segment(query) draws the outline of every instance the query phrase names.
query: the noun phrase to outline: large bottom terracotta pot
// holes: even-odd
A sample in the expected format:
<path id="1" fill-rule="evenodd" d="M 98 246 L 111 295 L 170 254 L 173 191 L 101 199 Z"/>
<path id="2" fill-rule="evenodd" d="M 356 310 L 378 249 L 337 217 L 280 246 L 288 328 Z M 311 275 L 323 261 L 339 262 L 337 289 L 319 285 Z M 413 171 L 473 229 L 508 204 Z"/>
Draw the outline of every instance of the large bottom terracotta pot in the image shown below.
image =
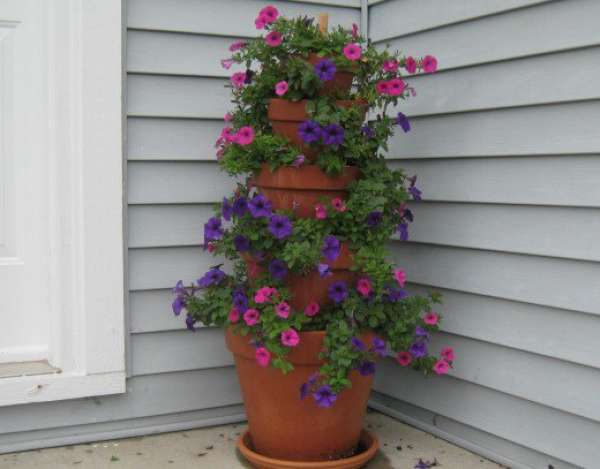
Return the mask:
<path id="1" fill-rule="evenodd" d="M 265 164 L 253 181 L 260 193 L 270 200 L 275 210 L 293 210 L 298 217 L 305 218 L 315 218 L 315 205 L 323 199 L 328 200 L 338 197 L 344 199 L 347 195 L 346 188 L 354 181 L 360 177 L 360 171 L 357 167 L 347 166 L 338 176 L 329 176 L 318 165 L 308 165 L 297 168 L 285 166 L 272 171 L 269 166 Z"/>
<path id="2" fill-rule="evenodd" d="M 273 133 L 286 138 L 304 154 L 309 160 L 314 161 L 318 155 L 320 150 L 316 147 L 311 147 L 304 142 L 298 132 L 298 126 L 309 118 L 306 108 L 307 100 L 303 100 L 295 102 L 289 100 L 278 98 L 271 98 L 268 108 L 268 117 L 272 126 Z M 336 100 L 337 106 L 346 108 L 355 107 L 359 107 L 363 115 L 363 119 L 366 114 L 367 108 L 367 102 L 359 100 Z"/>
<path id="3" fill-rule="evenodd" d="M 328 304 L 331 300 L 328 297 L 328 289 L 331 284 L 338 281 L 344 281 L 350 286 L 357 280 L 358 274 L 350 269 L 353 264 L 353 258 L 346 244 L 342 243 L 340 249 L 340 253 L 338 257 L 335 261 L 330 261 L 323 259 L 320 261 L 329 265 L 331 271 L 331 275 L 325 277 L 321 277 L 318 271 L 314 270 L 304 275 L 290 273 L 285 280 L 285 284 L 289 289 L 292 296 L 290 304 L 295 311 L 302 312 L 310 302 L 316 301 L 320 305 Z M 243 258 L 247 266 L 249 279 L 253 280 L 259 276 L 266 268 L 263 264 L 259 264 L 253 256 L 244 253 Z"/>
<path id="4" fill-rule="evenodd" d="M 227 347 L 233 353 L 248 419 L 252 445 L 256 452 L 274 458 L 297 461 L 321 461 L 351 456 L 358 445 L 373 377 L 364 377 L 354 370 L 351 376 L 352 386 L 339 394 L 334 405 L 329 408 L 320 408 L 311 396 L 300 401 L 299 387 L 323 364 L 318 357 L 323 345 L 324 332 L 300 332 L 300 343 L 288 356 L 289 361 L 294 364 L 295 370 L 285 375 L 279 370 L 272 367 L 261 368 L 255 361 L 255 347 L 249 343 L 250 337 L 237 335 L 228 330 L 226 334 Z M 370 337 L 365 337 L 366 342 L 370 343 Z"/>

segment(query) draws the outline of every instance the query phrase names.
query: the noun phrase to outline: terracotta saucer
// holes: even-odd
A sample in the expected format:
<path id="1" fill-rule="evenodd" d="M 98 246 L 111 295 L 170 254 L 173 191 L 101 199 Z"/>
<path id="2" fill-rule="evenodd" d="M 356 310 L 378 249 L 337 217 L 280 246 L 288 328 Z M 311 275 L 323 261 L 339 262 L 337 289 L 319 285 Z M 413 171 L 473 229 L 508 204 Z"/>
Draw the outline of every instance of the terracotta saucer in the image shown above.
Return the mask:
<path id="1" fill-rule="evenodd" d="M 358 469 L 362 467 L 374 457 L 379 447 L 379 443 L 377 437 L 372 433 L 367 430 L 363 429 L 361 433 L 360 441 L 360 445 L 362 449 L 360 453 L 351 457 L 330 461 L 307 462 L 283 460 L 271 458 L 261 455 L 253 451 L 249 431 L 246 431 L 238 440 L 237 447 L 244 457 L 257 469 Z"/>

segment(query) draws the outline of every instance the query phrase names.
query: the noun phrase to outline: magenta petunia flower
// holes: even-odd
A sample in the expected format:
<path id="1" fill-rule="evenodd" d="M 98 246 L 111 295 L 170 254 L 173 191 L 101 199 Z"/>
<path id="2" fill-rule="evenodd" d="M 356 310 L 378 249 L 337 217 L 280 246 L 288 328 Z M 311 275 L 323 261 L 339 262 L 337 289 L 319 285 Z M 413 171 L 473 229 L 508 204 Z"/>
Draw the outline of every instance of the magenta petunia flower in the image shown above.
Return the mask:
<path id="1" fill-rule="evenodd" d="M 234 307 L 230 310 L 228 317 L 229 321 L 232 323 L 236 323 L 239 321 L 240 317 L 240 313 L 238 309 Z"/>
<path id="2" fill-rule="evenodd" d="M 455 355 L 454 350 L 450 347 L 443 347 L 440 354 L 443 359 L 449 362 L 450 362 L 454 361 Z"/>
<path id="3" fill-rule="evenodd" d="M 289 88 L 288 82 L 286 81 L 279 81 L 275 86 L 275 92 L 277 96 L 282 96 L 286 94 Z"/>
<path id="4" fill-rule="evenodd" d="M 359 33 L 359 29 L 357 24 L 356 23 L 352 23 L 352 29 L 351 33 L 353 38 L 355 39 L 358 37 Z"/>
<path id="5" fill-rule="evenodd" d="M 434 372 L 439 375 L 443 375 L 448 373 L 450 366 L 445 360 L 438 360 L 435 364 L 433 368 Z"/>
<path id="6" fill-rule="evenodd" d="M 439 316 L 434 312 L 432 311 L 425 314 L 424 320 L 425 324 L 430 325 L 437 325 L 439 320 Z"/>
<path id="7" fill-rule="evenodd" d="M 285 302 L 282 302 L 275 306 L 276 315 L 281 318 L 288 318 L 290 314 L 291 309 L 289 304 Z"/>
<path id="8" fill-rule="evenodd" d="M 219 138 L 231 143 L 231 142 L 235 142 L 236 138 L 236 134 L 235 133 L 231 127 L 224 127 L 222 130 Z"/>
<path id="9" fill-rule="evenodd" d="M 264 347 L 259 347 L 256 349 L 255 356 L 256 360 L 258 364 L 262 367 L 266 367 L 269 365 L 271 356 L 269 351 Z"/>
<path id="10" fill-rule="evenodd" d="M 256 18 L 254 22 L 255 24 L 256 29 L 262 29 L 264 28 L 266 24 L 263 18 L 259 16 L 259 17 Z"/>
<path id="11" fill-rule="evenodd" d="M 423 59 L 422 61 L 422 65 L 423 69 L 426 73 L 432 73 L 436 71 L 437 69 L 437 59 L 434 57 L 430 55 L 426 55 Z"/>
<path id="12" fill-rule="evenodd" d="M 372 286 L 370 280 L 366 278 L 362 278 L 357 281 L 356 289 L 363 297 L 367 297 L 370 293 L 372 289 Z"/>
<path id="13" fill-rule="evenodd" d="M 315 301 L 311 301 L 306 307 L 304 311 L 304 314 L 309 317 L 312 317 L 319 313 L 320 309 L 320 308 L 319 304 Z"/>
<path id="14" fill-rule="evenodd" d="M 378 94 L 388 94 L 389 92 L 389 83 L 386 81 L 381 81 L 376 84 L 376 90 Z"/>
<path id="15" fill-rule="evenodd" d="M 349 43 L 343 48 L 343 52 L 346 58 L 353 61 L 359 60 L 361 57 L 362 51 L 360 45 L 359 45 L 355 43 Z"/>
<path id="16" fill-rule="evenodd" d="M 402 351 L 397 354 L 397 355 L 396 359 L 400 365 L 405 367 L 411 364 L 412 360 L 412 355 L 407 351 Z"/>
<path id="17" fill-rule="evenodd" d="M 346 206 L 343 200 L 344 199 L 342 199 L 338 197 L 331 200 L 331 204 L 334 209 L 339 212 L 343 212 L 346 210 Z"/>
<path id="18" fill-rule="evenodd" d="M 232 59 L 222 59 L 221 62 L 222 67 L 228 70 L 229 69 L 230 69 L 234 62 L 234 60 Z"/>
<path id="19" fill-rule="evenodd" d="M 275 31 L 271 31 L 271 32 L 267 34 L 265 38 L 265 42 L 271 47 L 276 47 L 280 45 L 283 41 L 282 35 L 279 32 Z"/>
<path id="20" fill-rule="evenodd" d="M 227 112 L 224 116 L 224 120 L 227 122 L 231 122 L 233 119 L 233 118 L 232 114 L 228 113 Z"/>
<path id="21" fill-rule="evenodd" d="M 297 332 L 293 329 L 289 329 L 287 330 L 282 332 L 281 335 L 281 340 L 282 344 L 289 347 L 293 347 L 297 346 L 300 342 L 300 338 Z"/>
<path id="22" fill-rule="evenodd" d="M 317 203 L 315 206 L 315 217 L 318 219 L 326 219 L 327 217 L 327 213 L 325 208 L 323 204 Z"/>
<path id="23" fill-rule="evenodd" d="M 251 309 L 247 309 L 243 316 L 244 320 L 248 326 L 252 326 L 258 323 L 260 318 L 260 314 L 257 309 L 249 308 Z"/>
<path id="24" fill-rule="evenodd" d="M 239 129 L 235 136 L 235 142 L 243 146 L 251 144 L 253 142 L 255 135 L 253 130 L 251 126 L 246 126 Z"/>
<path id="25" fill-rule="evenodd" d="M 388 81 L 388 94 L 392 96 L 398 96 L 402 94 L 406 87 L 406 83 L 401 79 L 399 78 L 395 78 Z"/>
<path id="26" fill-rule="evenodd" d="M 273 297 L 277 296 L 277 292 L 275 288 L 269 287 L 261 287 L 256 293 L 254 299 L 255 303 L 261 304 L 272 301 Z"/>
<path id="27" fill-rule="evenodd" d="M 394 277 L 398 284 L 401 288 L 404 287 L 407 278 L 406 273 L 402 270 L 398 269 L 393 271 L 393 273 Z"/>
<path id="28" fill-rule="evenodd" d="M 411 56 L 409 56 L 405 59 L 404 66 L 404 67 L 408 73 L 413 74 L 416 72 L 417 68 L 417 63 L 415 59 Z"/>
<path id="29" fill-rule="evenodd" d="M 229 50 L 230 52 L 234 52 L 243 48 L 248 44 L 244 41 L 236 41 L 229 46 Z"/>
<path id="30" fill-rule="evenodd" d="M 279 12 L 276 7 L 272 6 L 273 5 L 269 5 L 261 9 L 259 13 L 259 17 L 263 19 L 263 20 L 266 24 L 270 24 L 276 21 L 279 15 Z"/>
<path id="31" fill-rule="evenodd" d="M 394 72 L 398 70 L 399 64 L 397 60 L 393 59 L 388 59 L 390 60 L 385 60 L 383 64 L 383 70 L 386 72 Z"/>
<path id="32" fill-rule="evenodd" d="M 242 88 L 244 86 L 246 78 L 246 73 L 244 72 L 235 72 L 231 77 L 231 81 L 234 87 L 238 88 Z"/>

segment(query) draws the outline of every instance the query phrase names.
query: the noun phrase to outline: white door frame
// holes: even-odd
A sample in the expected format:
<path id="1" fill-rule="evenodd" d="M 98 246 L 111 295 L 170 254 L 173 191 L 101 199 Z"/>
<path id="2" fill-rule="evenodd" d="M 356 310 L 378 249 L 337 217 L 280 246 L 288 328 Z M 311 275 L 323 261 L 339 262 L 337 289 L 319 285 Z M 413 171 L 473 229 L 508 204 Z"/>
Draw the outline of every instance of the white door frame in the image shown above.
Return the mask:
<path id="1" fill-rule="evenodd" d="M 51 323 L 49 351 L 49 363 L 61 369 L 62 373 L 0 379 L 0 406 L 119 393 L 125 392 L 125 333 L 124 216 L 123 123 L 123 0 L 55 0 L 43 2 L 47 21 L 48 85 L 48 126 L 49 192 L 51 227 Z M 12 19 L 2 17 L 2 4 L 0 0 L 0 21 Z"/>

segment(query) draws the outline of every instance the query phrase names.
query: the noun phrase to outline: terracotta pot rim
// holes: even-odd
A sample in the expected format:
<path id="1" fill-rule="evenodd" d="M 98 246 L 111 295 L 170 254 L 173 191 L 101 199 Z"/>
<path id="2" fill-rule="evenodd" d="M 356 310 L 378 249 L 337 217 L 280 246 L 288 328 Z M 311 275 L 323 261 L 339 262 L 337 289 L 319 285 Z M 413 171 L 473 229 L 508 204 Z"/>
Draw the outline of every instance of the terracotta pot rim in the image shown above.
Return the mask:
<path id="1" fill-rule="evenodd" d="M 293 101 L 283 98 L 270 98 L 268 108 L 268 116 L 269 120 L 279 122 L 300 122 L 308 119 L 308 114 L 305 109 L 306 103 L 313 100 L 305 99 L 297 101 Z M 363 108 L 364 114 L 366 115 L 368 103 L 365 99 L 354 99 L 352 100 L 336 100 L 336 105 L 339 107 L 343 107 L 347 108 L 355 106 Z"/>
<path id="2" fill-rule="evenodd" d="M 305 165 L 298 168 L 291 166 L 282 166 L 273 171 L 270 168 L 267 164 L 263 164 L 260 171 L 253 178 L 254 183 L 259 187 L 280 189 L 303 190 L 314 190 L 335 191 L 346 190 L 349 184 L 360 177 L 362 171 L 356 166 L 345 166 L 343 170 L 339 175 L 331 176 L 326 173 L 317 165 Z"/>
<path id="3" fill-rule="evenodd" d="M 360 442 L 367 447 L 364 451 L 351 457 L 330 461 L 314 461 L 306 462 L 277 459 L 262 455 L 254 451 L 249 444 L 251 438 L 249 430 L 240 436 L 237 443 L 237 447 L 244 457 L 250 462 L 266 469 L 353 469 L 363 467 L 370 460 L 374 457 L 379 448 L 379 442 L 377 436 L 373 433 L 365 429 L 361 429 Z"/>

